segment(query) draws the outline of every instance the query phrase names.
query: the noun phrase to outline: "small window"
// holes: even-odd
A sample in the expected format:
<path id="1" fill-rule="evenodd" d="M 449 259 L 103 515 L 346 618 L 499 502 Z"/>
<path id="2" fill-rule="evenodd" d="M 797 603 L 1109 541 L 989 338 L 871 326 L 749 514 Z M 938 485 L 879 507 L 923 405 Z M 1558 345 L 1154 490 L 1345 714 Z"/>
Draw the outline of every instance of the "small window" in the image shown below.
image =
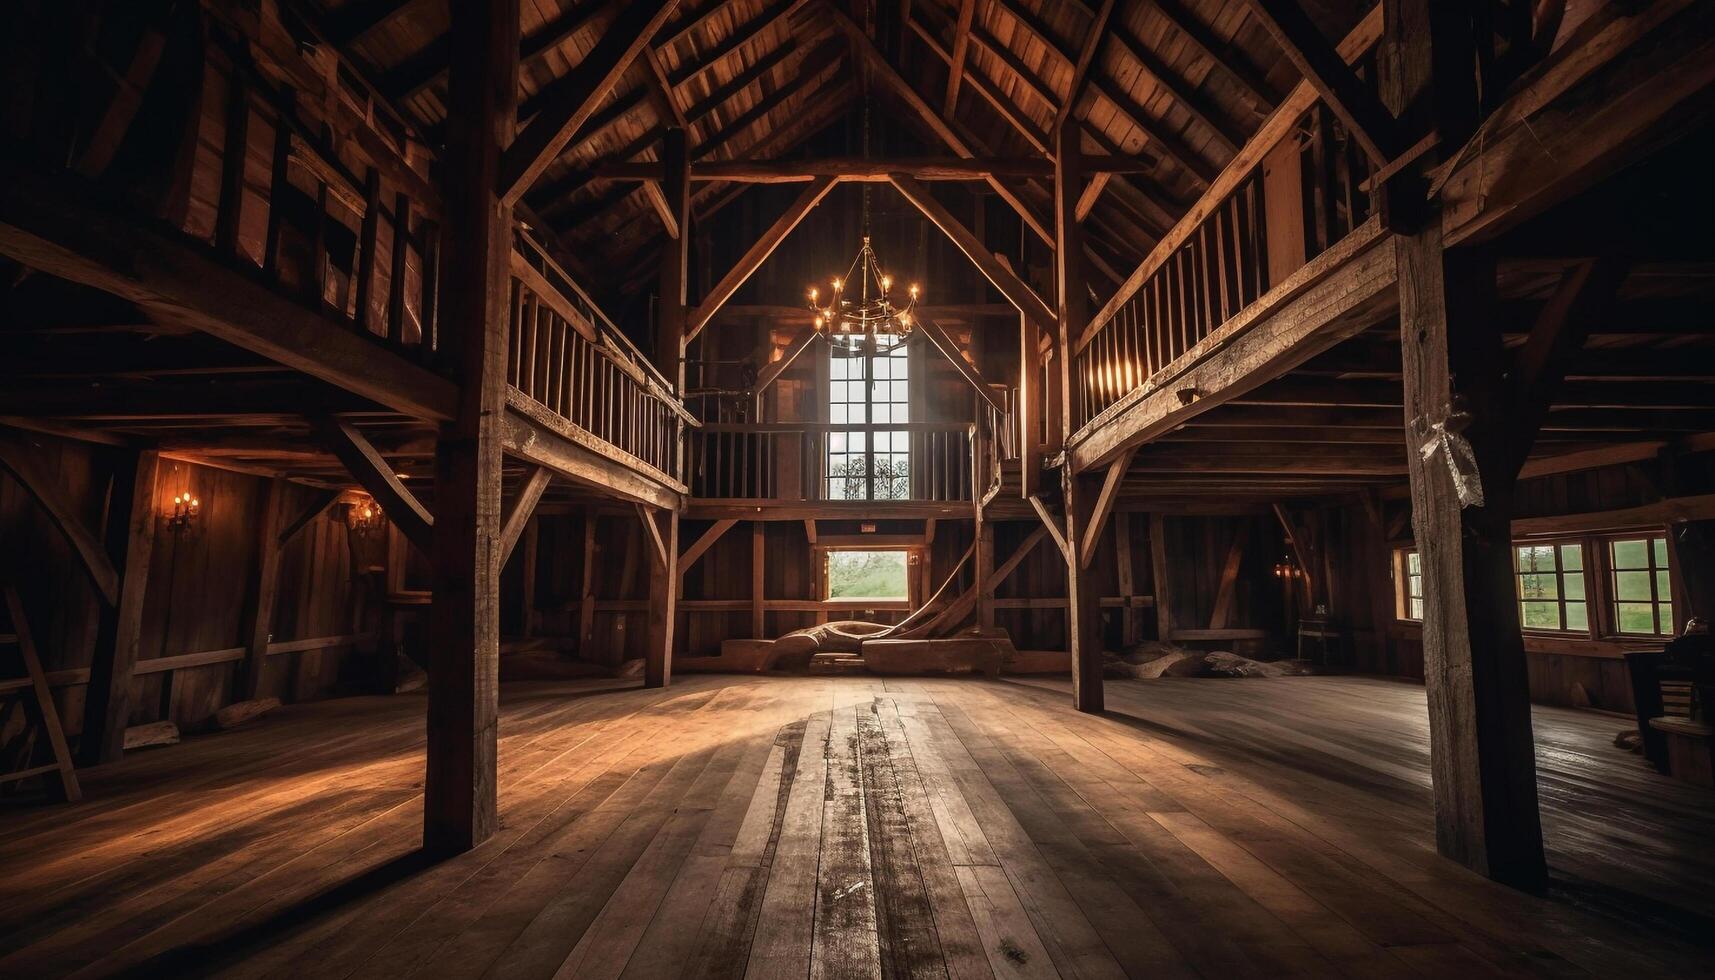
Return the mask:
<path id="1" fill-rule="evenodd" d="M 1403 572 L 1401 584 L 1403 589 L 1402 597 L 1404 601 L 1402 606 L 1403 618 L 1412 621 L 1422 621 L 1424 617 L 1424 606 L 1421 555 L 1416 549 L 1404 551 L 1401 565 Z"/>
<path id="2" fill-rule="evenodd" d="M 1515 567 L 1521 626 L 1526 630 L 1589 633 L 1589 620 L 1582 543 L 1545 543 L 1515 546 Z"/>
<path id="3" fill-rule="evenodd" d="M 1670 635 L 1674 627 L 1666 537 L 1646 537 L 1613 540 L 1608 542 L 1615 631 L 1621 634 L 1661 636 Z"/>
<path id="4" fill-rule="evenodd" d="M 892 601 L 908 601 L 908 553 L 904 550 L 832 550 L 827 553 L 826 577 L 827 600 L 870 599 Z"/>

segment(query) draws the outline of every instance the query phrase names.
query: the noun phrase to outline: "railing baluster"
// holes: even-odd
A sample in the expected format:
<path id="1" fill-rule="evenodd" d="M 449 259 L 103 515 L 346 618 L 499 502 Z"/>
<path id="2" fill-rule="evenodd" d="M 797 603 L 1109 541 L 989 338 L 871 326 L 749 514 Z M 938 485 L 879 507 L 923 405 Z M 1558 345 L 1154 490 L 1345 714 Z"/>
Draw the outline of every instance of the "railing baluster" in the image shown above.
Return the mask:
<path id="1" fill-rule="evenodd" d="M 391 246 L 389 290 L 386 329 L 386 337 L 395 345 L 404 345 L 405 308 L 404 293 L 409 245 L 411 198 L 403 191 L 398 191 L 395 198 L 392 242 Z"/>

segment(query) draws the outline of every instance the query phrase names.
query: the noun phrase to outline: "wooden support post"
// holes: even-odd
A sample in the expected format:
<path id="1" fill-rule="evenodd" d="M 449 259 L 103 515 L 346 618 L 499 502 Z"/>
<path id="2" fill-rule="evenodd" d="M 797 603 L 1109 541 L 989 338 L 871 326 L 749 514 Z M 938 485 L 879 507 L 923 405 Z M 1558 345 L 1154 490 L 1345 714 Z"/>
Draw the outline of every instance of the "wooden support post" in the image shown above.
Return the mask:
<path id="1" fill-rule="evenodd" d="M 1124 511 L 1114 514 L 1113 523 L 1116 546 L 1116 574 L 1118 591 L 1122 600 L 1121 623 L 1121 649 L 1128 649 L 1138 642 L 1137 611 L 1130 600 L 1136 595 L 1135 590 L 1129 514 Z"/>
<path id="2" fill-rule="evenodd" d="M 1152 587 L 1157 627 L 1157 641 L 1171 642 L 1174 625 L 1172 621 L 1172 588 L 1168 581 L 1169 572 L 1167 558 L 1164 523 L 1163 517 L 1158 513 L 1151 513 L 1149 517 L 1149 529 L 1152 570 Z"/>
<path id="3" fill-rule="evenodd" d="M 1054 199 L 1056 281 L 1058 288 L 1055 323 L 1057 368 L 1059 383 L 1061 440 L 1070 436 L 1065 427 L 1073 416 L 1071 400 L 1074 388 L 1070 358 L 1065 356 L 1088 322 L 1086 281 L 1082 264 L 1083 250 L 1082 229 L 1074 216 L 1083 181 L 1080 130 L 1072 113 L 1065 113 L 1054 129 L 1055 162 Z M 1090 525 L 1099 491 L 1073 471 L 1069 461 L 1061 468 L 1066 521 L 1063 548 L 1067 569 L 1068 620 L 1067 625 L 1072 667 L 1074 708 L 1086 712 L 1101 712 L 1104 708 L 1100 596 L 1081 558 L 1085 537 L 1098 532 Z"/>
<path id="4" fill-rule="evenodd" d="M 765 638 L 765 607 L 766 563 L 765 524 L 760 521 L 752 521 L 752 530 L 751 617 L 751 637 L 758 639 Z"/>
<path id="5" fill-rule="evenodd" d="M 1043 385 L 1041 328 L 1029 317 L 1021 313 L 1019 317 L 1020 347 L 1020 369 L 1016 389 L 1015 408 L 1019 433 L 1019 457 L 1022 496 L 1026 498 L 1038 495 L 1041 491 L 1042 439 L 1046 394 Z"/>
<path id="6" fill-rule="evenodd" d="M 1517 469 L 1508 462 L 1505 420 L 1483 414 L 1503 389 L 1497 367 L 1502 361 L 1501 341 L 1492 306 L 1494 266 L 1486 257 L 1443 252 L 1437 223 L 1425 231 L 1397 239 L 1406 419 L 1407 434 L 1414 534 L 1422 560 L 1425 609 L 1423 636 L 1425 684 L 1428 696 L 1438 845 L 1442 854 L 1498 880 L 1535 891 L 1545 886 L 1546 877 L 1538 810 L 1528 679 L 1516 599 L 1510 532 L 1511 500 Z M 1427 426 L 1445 417 L 1454 394 L 1462 395 L 1475 421 L 1464 433 L 1476 453 L 1483 505 L 1465 506 L 1449 472 L 1445 445 L 1425 461 L 1416 445 L 1434 437 Z"/>
<path id="7" fill-rule="evenodd" d="M 679 516 L 677 511 L 663 511 L 666 527 L 661 529 L 656 517 L 645 511 L 644 519 L 650 521 L 663 546 L 659 551 L 652 549 L 647 644 L 645 654 L 645 687 L 664 687 L 670 684 L 679 579 L 677 558 L 678 550 Z"/>
<path id="8" fill-rule="evenodd" d="M 441 346 L 460 386 L 456 415 L 440 432 L 435 459 L 435 504 L 441 518 L 433 524 L 433 599 L 429 619 L 430 672 L 423 844 L 431 854 L 465 851 L 491 836 L 497 824 L 496 768 L 502 461 L 508 287 L 512 229 L 512 210 L 501 201 L 500 160 L 515 127 L 520 19 L 519 0 L 474 0 L 454 5 L 452 31 L 463 42 L 453 46 L 449 88 L 449 135 L 445 160 L 445 247 L 440 314 L 447 328 Z M 528 186 L 528 179 L 520 176 L 506 184 Z"/>
<path id="9" fill-rule="evenodd" d="M 521 632 L 526 638 L 536 633 L 536 617 L 537 570 L 540 529 L 538 518 L 532 517 L 525 528 L 521 558 Z"/>
<path id="10" fill-rule="evenodd" d="M 114 482 L 106 537 L 108 551 L 120 573 L 116 603 L 105 610 L 99 627 L 96 654 L 87 691 L 80 753 L 84 766 L 120 759 L 131 706 L 130 688 L 140 640 L 144 600 L 157 522 L 156 480 L 159 458 L 157 451 L 144 450 L 122 465 Z"/>
<path id="11" fill-rule="evenodd" d="M 688 259 L 690 240 L 690 166 L 686 130 L 672 126 L 663 135 L 661 152 L 665 174 L 661 187 L 666 209 L 679 230 L 663 243 L 659 280 L 655 363 L 660 372 L 682 392 L 684 387 L 684 356 L 688 312 L 687 304 Z"/>
<path id="12" fill-rule="evenodd" d="M 285 506 L 286 486 L 284 478 L 275 478 L 265 485 L 262 504 L 262 519 L 257 530 L 256 550 L 242 625 L 241 636 L 245 644 L 245 658 L 235 684 L 233 701 L 255 700 L 258 696 L 266 662 L 276 596 L 282 543 L 281 534 Z"/>
<path id="13" fill-rule="evenodd" d="M 578 651 L 580 658 L 592 663 L 593 625 L 595 606 L 594 576 L 596 564 L 596 518 L 593 510 L 586 509 L 583 516 L 583 560 L 581 572 L 578 629 Z"/>
<path id="14" fill-rule="evenodd" d="M 1414 534 L 1422 560 L 1425 613 L 1422 633 L 1438 848 L 1442 854 L 1501 882 L 1533 891 L 1546 887 L 1546 871 L 1539 816 L 1527 670 L 1517 604 L 1511 540 L 1511 509 L 1518 462 L 1511 452 L 1510 389 L 1501 373 L 1505 361 L 1495 302 L 1495 260 L 1487 253 L 1444 249 L 1440 216 L 1432 215 L 1416 230 L 1394 238 L 1399 296 L 1408 466 Z M 1381 88 L 1393 109 L 1428 106 L 1438 111 L 1451 93 L 1468 92 L 1470 30 L 1430 0 L 1387 0 L 1384 12 L 1386 47 L 1395 54 L 1382 65 Z M 1449 460 L 1455 450 L 1434 426 L 1447 421 L 1457 396 L 1470 419 L 1460 434 L 1475 455 L 1481 502 L 1456 486 Z M 1425 458 L 1418 447 L 1438 438 L 1441 446 Z"/>
<path id="15" fill-rule="evenodd" d="M 1078 559 L 1085 535 L 1096 533 L 1090 520 L 1099 488 L 1099 480 L 1073 475 L 1068 467 L 1062 467 L 1062 479 L 1066 513 L 1067 628 L 1070 645 L 1074 707 L 1079 711 L 1095 713 L 1104 710 L 1103 671 L 1103 634 L 1100 603 L 1100 590 L 1095 587 L 1094 578 Z"/>
<path id="16" fill-rule="evenodd" d="M 535 466 L 506 512 L 502 522 L 498 563 L 504 567 L 526 527 L 532 520 L 538 503 L 552 480 L 553 472 L 545 466 Z"/>

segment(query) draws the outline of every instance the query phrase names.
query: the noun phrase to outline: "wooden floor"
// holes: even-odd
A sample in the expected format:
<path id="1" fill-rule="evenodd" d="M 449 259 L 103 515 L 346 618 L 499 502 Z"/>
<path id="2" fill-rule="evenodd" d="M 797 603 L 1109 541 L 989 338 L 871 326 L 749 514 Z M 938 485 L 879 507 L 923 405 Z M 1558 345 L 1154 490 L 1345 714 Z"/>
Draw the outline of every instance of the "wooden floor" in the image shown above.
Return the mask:
<path id="1" fill-rule="evenodd" d="M 1020 977 L 1587 974 L 1618 976 L 1701 973 L 1709 964 L 1708 900 L 1711 793 L 1677 787 L 1606 745 L 1617 720 L 1548 710 L 1537 717 L 1556 890 L 1547 901 L 1500 888 L 1436 857 L 1431 849 L 1423 693 L 1419 687 L 1352 678 L 1108 682 L 1109 717 L 1072 713 L 1063 683 L 701 676 L 659 692 L 572 684 L 506 685 L 501 730 L 501 831 L 476 851 L 435 865 L 418 857 L 423 702 L 414 696 L 345 700 L 288 708 L 247 730 L 192 740 L 86 773 L 86 804 L 0 812 L 0 976 L 97 975 L 644 977 Z M 1663 913 L 1629 892 L 1674 903 L 1665 928 L 1635 928 L 1613 912 Z"/>

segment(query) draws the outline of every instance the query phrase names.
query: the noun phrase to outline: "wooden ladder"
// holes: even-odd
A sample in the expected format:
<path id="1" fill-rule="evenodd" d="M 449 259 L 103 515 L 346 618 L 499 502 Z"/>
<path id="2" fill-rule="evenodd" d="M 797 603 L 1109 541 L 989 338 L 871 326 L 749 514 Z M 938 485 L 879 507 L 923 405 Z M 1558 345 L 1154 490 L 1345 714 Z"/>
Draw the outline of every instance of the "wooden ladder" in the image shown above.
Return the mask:
<path id="1" fill-rule="evenodd" d="M 19 758 L 25 768 L 0 774 L 0 784 L 21 780 L 58 771 L 61 794 L 66 802 L 77 802 L 81 795 L 72 759 L 54 701 L 15 586 L 7 585 L 3 588 L 4 602 L 0 614 L 0 647 L 16 647 L 28 673 L 25 677 L 0 680 L 0 696 L 14 691 L 27 692 L 19 695 L 27 712 L 33 713 L 38 729 L 21 736 L 25 747 Z M 45 730 L 52 748 L 53 762 L 33 767 L 29 765 L 37 734 Z M 30 704 L 32 696 L 34 701 L 33 712 Z"/>

